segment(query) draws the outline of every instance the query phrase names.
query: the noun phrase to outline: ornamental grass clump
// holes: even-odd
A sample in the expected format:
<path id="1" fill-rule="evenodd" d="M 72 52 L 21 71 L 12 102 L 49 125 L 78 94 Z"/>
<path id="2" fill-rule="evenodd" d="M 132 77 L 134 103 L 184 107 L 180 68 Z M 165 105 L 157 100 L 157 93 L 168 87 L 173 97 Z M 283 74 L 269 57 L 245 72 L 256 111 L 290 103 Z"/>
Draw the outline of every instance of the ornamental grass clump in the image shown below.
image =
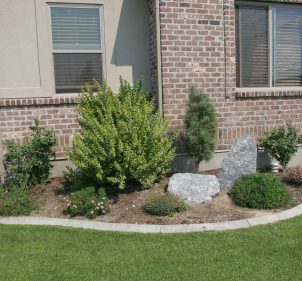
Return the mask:
<path id="1" fill-rule="evenodd" d="M 155 104 L 153 100 L 149 100 L 143 90 L 141 81 L 137 82 L 132 86 L 126 81 L 121 79 L 120 84 L 120 91 L 119 95 L 114 95 L 112 91 L 104 81 L 101 86 L 96 83 L 95 87 L 97 90 L 95 94 L 91 87 L 88 87 L 80 94 L 78 102 L 79 123 L 82 130 L 81 134 L 76 135 L 73 140 L 73 148 L 69 155 L 72 162 L 81 170 L 83 174 L 93 182 L 100 186 L 116 186 L 122 190 L 128 181 L 135 181 L 141 184 L 145 188 L 149 188 L 154 182 L 159 174 L 166 174 L 169 170 L 170 164 L 175 156 L 175 149 L 173 145 L 175 136 L 168 133 L 168 129 L 169 123 L 165 118 L 161 118 L 160 114 L 155 110 Z"/>
<path id="2" fill-rule="evenodd" d="M 79 216 L 83 216 L 90 219 L 94 219 L 98 216 L 107 214 L 110 210 L 110 206 L 104 189 L 101 188 L 97 190 L 93 187 L 86 187 L 67 196 L 64 199 L 66 203 L 66 207 L 64 213 L 72 217 Z"/>
<path id="3" fill-rule="evenodd" d="M 283 180 L 287 182 L 288 183 L 296 185 L 302 185 L 302 167 L 292 167 L 287 169 L 286 169 L 283 175 Z"/>
<path id="4" fill-rule="evenodd" d="M 288 205 L 292 202 L 292 198 L 288 191 L 286 187 L 280 180 L 275 177 L 271 175 L 265 174 L 257 173 L 245 176 L 237 181 L 236 181 L 231 190 L 230 195 L 235 204 L 243 207 L 261 209 L 271 209 L 284 207 Z"/>
<path id="5" fill-rule="evenodd" d="M 148 197 L 147 202 L 145 206 L 145 211 L 150 214 L 158 216 L 172 216 L 177 212 L 183 212 L 187 210 L 187 206 L 184 200 L 181 199 L 175 195 L 167 193 L 165 194 L 160 194 L 152 195 L 149 199 Z"/>
<path id="6" fill-rule="evenodd" d="M 32 211 L 36 208 L 36 205 L 28 194 L 26 190 L 14 185 L 10 184 L 11 185 L 0 186 L 0 216 L 11 216 L 30 215 Z"/>

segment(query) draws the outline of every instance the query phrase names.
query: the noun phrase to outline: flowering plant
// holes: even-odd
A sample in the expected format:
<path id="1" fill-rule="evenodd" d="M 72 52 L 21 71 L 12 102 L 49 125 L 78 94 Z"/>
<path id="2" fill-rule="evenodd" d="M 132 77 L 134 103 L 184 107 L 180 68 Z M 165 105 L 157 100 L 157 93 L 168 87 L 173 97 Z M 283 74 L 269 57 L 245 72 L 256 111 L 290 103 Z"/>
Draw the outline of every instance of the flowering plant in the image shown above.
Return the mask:
<path id="1" fill-rule="evenodd" d="M 302 167 L 294 167 L 286 169 L 286 170 L 283 177 L 284 180 L 289 183 L 298 185 L 302 185 Z"/>
<path id="2" fill-rule="evenodd" d="M 95 187 L 88 187 L 83 189 L 70 194 L 70 195 L 65 197 L 64 200 L 66 203 L 66 207 L 63 213 L 70 215 L 71 217 L 80 216 L 84 216 L 90 219 L 93 219 L 100 215 L 104 215 L 110 211 L 110 206 L 104 189 L 100 189 L 96 191 Z"/>

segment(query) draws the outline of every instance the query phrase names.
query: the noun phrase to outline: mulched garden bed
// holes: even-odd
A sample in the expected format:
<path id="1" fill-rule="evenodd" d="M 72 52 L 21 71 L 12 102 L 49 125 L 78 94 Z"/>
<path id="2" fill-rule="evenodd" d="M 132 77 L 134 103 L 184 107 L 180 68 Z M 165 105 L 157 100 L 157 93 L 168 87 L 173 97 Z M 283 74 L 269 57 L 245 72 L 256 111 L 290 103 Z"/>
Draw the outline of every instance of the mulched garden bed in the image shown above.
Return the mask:
<path id="1" fill-rule="evenodd" d="M 107 215 L 95 218 L 96 221 L 115 223 L 152 224 L 189 224 L 206 223 L 228 221 L 248 218 L 265 215 L 281 211 L 280 209 L 272 210 L 258 210 L 241 208 L 233 204 L 229 196 L 225 191 L 221 191 L 219 195 L 214 198 L 212 202 L 190 206 L 186 212 L 176 214 L 172 217 L 158 217 L 146 214 L 144 211 L 144 205 L 147 199 L 151 194 L 160 193 L 164 193 L 164 186 L 168 183 L 168 178 L 161 178 L 160 183 L 156 183 L 150 190 L 140 190 L 135 187 L 131 187 L 124 191 L 118 193 L 110 196 L 111 211 Z M 65 195 L 61 191 L 61 187 L 64 182 L 64 178 L 53 178 L 49 184 L 37 186 L 30 190 L 30 194 L 38 204 L 39 208 L 31 214 L 34 216 L 41 216 L 61 218 L 69 218 L 62 213 L 67 204 L 64 200 Z M 302 204 L 302 187 L 287 185 L 289 191 L 293 196 L 296 205 Z M 207 171 L 207 174 L 216 174 L 218 171 Z M 276 176 L 282 178 L 282 172 Z M 82 217 L 76 217 L 76 219 L 86 219 Z"/>

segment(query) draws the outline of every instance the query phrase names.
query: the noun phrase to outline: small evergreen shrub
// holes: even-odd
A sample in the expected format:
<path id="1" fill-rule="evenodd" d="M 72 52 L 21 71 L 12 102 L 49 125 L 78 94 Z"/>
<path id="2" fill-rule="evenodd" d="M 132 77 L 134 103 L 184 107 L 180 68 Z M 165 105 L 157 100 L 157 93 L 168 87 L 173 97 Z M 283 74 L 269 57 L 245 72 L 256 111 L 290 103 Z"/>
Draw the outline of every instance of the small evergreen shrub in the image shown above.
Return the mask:
<path id="1" fill-rule="evenodd" d="M 233 199 L 234 203 L 242 207 L 261 209 L 267 209 L 280 208 L 286 206 L 291 203 L 292 199 L 285 185 L 276 178 L 274 176 L 265 174 L 256 173 L 254 174 L 248 175 L 237 181 L 236 181 L 231 190 L 230 194 L 232 199 Z"/>
<path id="2" fill-rule="evenodd" d="M 0 216 L 13 216 L 30 215 L 32 211 L 36 208 L 36 206 L 30 197 L 25 190 L 22 189 L 13 185 L 10 185 L 6 186 L 0 186 Z"/>
<path id="3" fill-rule="evenodd" d="M 24 140 L 21 144 L 17 143 L 12 140 L 8 140 L 4 142 L 7 151 L 4 156 L 4 166 L 7 176 L 9 182 L 16 186 L 23 188 L 29 187 L 46 182 L 49 176 L 51 167 L 51 160 L 54 160 L 55 156 L 55 151 L 56 139 L 53 131 L 40 126 L 39 122 L 36 118 L 32 127 L 31 125 L 31 135 Z"/>
<path id="4" fill-rule="evenodd" d="M 283 168 L 286 168 L 291 159 L 298 150 L 297 146 L 302 143 L 302 137 L 298 135 L 297 130 L 292 124 L 286 124 L 288 125 L 275 128 L 269 133 L 264 136 L 260 141 L 260 146 L 264 148 L 269 154 L 281 164 Z"/>
<path id="5" fill-rule="evenodd" d="M 206 161 L 210 160 L 216 147 L 217 119 L 216 121 L 215 111 L 213 106 L 210 102 L 208 98 L 203 91 L 200 91 L 193 87 L 190 90 L 189 103 L 187 113 L 185 118 L 186 130 L 187 128 L 186 137 L 186 144 L 187 150 L 194 160 L 195 164 L 196 171 L 198 170 L 198 166 L 201 161 L 206 160 Z"/>
<path id="6" fill-rule="evenodd" d="M 145 211 L 150 214 L 158 216 L 171 216 L 177 212 L 182 212 L 187 210 L 187 206 L 184 200 L 183 200 L 176 196 L 168 193 L 163 195 L 161 194 L 157 194 L 152 196 L 148 199 L 146 204 L 145 207 Z"/>
<path id="7" fill-rule="evenodd" d="M 302 167 L 294 167 L 286 169 L 283 176 L 283 180 L 291 184 L 300 185 L 302 185 Z"/>
<path id="8" fill-rule="evenodd" d="M 142 82 L 140 81 L 133 86 L 121 79 L 120 86 L 120 91 L 119 95 L 114 95 L 111 89 L 107 86 L 105 82 L 101 86 L 96 83 L 97 94 L 89 86 L 79 97 L 78 109 L 79 115 L 79 123 L 82 129 L 82 133 L 75 136 L 73 142 L 73 148 L 69 155 L 72 162 L 89 178 L 98 185 L 105 186 L 115 185 L 122 189 L 124 188 L 127 181 L 134 180 L 146 188 L 150 187 L 154 182 L 159 174 L 166 174 L 169 170 L 170 164 L 175 156 L 175 150 L 173 146 L 174 136 L 168 134 L 168 120 L 162 119 L 159 113 L 155 111 L 155 106 L 154 101 L 147 98 L 142 89 Z"/>
<path id="9" fill-rule="evenodd" d="M 63 213 L 70 215 L 72 217 L 79 216 L 83 216 L 92 219 L 96 218 L 97 216 L 104 215 L 110 211 L 110 208 L 106 194 L 104 189 L 99 189 L 97 190 L 93 187 L 87 187 L 70 194 L 68 197 L 65 197 L 66 204 L 66 208 Z"/>

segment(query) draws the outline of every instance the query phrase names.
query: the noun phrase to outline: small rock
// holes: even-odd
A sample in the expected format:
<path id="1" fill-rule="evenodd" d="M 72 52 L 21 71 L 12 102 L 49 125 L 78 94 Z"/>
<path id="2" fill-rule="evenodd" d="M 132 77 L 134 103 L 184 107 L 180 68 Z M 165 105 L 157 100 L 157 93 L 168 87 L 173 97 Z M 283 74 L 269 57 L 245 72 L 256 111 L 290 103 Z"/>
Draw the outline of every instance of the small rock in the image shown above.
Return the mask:
<path id="1" fill-rule="evenodd" d="M 187 173 L 179 173 L 173 175 L 170 179 L 168 187 L 168 191 L 177 195 L 185 200 L 189 204 L 193 204 L 207 202 L 211 201 L 213 196 L 219 193 L 220 191 L 219 183 L 216 176 L 210 175 L 203 175 Z"/>
<path id="2" fill-rule="evenodd" d="M 245 175 L 251 174 L 256 172 L 257 160 L 257 147 L 255 138 L 250 136 L 244 136 L 239 138 L 232 147 L 231 150 L 224 160 L 223 160 L 221 172 L 217 176 L 219 181 L 220 187 L 227 190 L 230 190 L 236 180 L 240 178 Z"/>

